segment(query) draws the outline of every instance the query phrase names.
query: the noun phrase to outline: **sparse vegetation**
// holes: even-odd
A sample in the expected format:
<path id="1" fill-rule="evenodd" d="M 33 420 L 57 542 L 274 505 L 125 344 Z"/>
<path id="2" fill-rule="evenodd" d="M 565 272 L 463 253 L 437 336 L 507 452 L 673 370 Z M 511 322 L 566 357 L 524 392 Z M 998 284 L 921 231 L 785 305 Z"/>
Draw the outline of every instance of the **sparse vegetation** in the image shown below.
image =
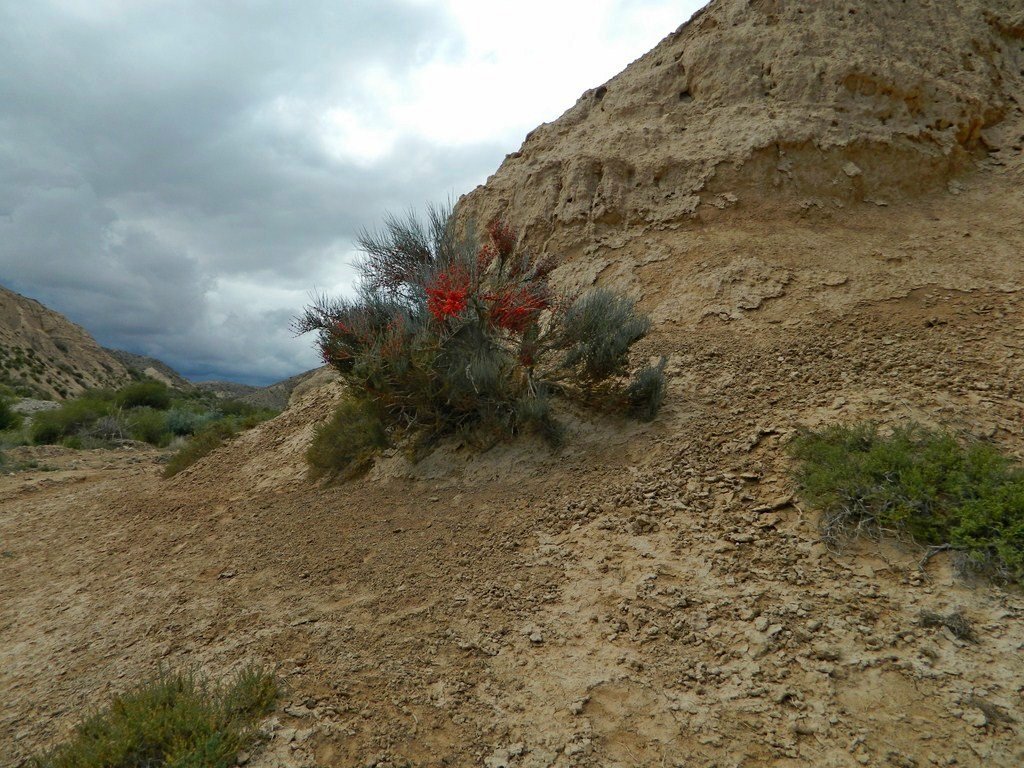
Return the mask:
<path id="1" fill-rule="evenodd" d="M 122 388 L 116 394 L 115 401 L 120 407 L 125 408 L 147 407 L 158 410 L 166 410 L 171 406 L 172 392 L 167 386 L 160 382 L 153 380 L 134 382 Z"/>
<path id="2" fill-rule="evenodd" d="M 388 444 L 388 438 L 382 421 L 372 404 L 365 399 L 348 396 L 344 399 L 330 420 L 316 428 L 313 440 L 307 452 L 307 457 L 312 477 L 335 475 L 345 478 L 354 476 L 369 466 L 375 453 Z"/>
<path id="3" fill-rule="evenodd" d="M 943 614 L 930 611 L 922 611 L 919 616 L 919 621 L 923 627 L 945 627 L 957 638 L 969 642 L 976 643 L 978 639 L 971 621 L 959 609 L 947 614 Z"/>
<path id="4" fill-rule="evenodd" d="M 317 332 L 324 360 L 337 368 L 350 388 L 344 408 L 351 423 L 340 416 L 319 430 L 309 457 L 315 475 L 332 469 L 343 474 L 364 465 L 376 447 L 406 439 L 418 446 L 427 446 L 444 434 L 459 433 L 484 448 L 507 436 L 534 429 L 556 445 L 563 433 L 554 414 L 553 401 L 559 398 L 642 418 L 653 418 L 664 395 L 663 365 L 649 366 L 629 384 L 629 354 L 633 345 L 647 333 L 650 324 L 630 299 L 601 288 L 581 295 L 556 294 L 547 281 L 555 261 L 534 257 L 518 244 L 515 232 L 503 222 L 491 222 L 481 246 L 472 235 L 460 237 L 449 209 L 430 209 L 427 222 L 389 217 L 382 232 L 362 235 L 359 242 L 365 254 L 358 298 L 351 300 L 318 299 L 295 324 L 297 332 Z"/>
<path id="5" fill-rule="evenodd" d="M 238 752 L 251 746 L 259 740 L 258 720 L 270 711 L 278 695 L 277 683 L 272 673 L 254 667 L 243 670 L 226 686 L 213 685 L 191 673 L 161 673 L 156 679 L 114 699 L 107 707 L 84 720 L 68 742 L 33 761 L 36 768 L 185 768 L 227 768 L 235 765 Z"/>
<path id="6" fill-rule="evenodd" d="M 137 440 L 161 447 L 169 446 L 176 440 L 191 438 L 172 460 L 171 465 L 183 468 L 220 445 L 226 438 L 274 416 L 276 412 L 235 401 L 221 400 L 212 395 L 197 393 L 183 394 L 175 392 L 159 382 L 136 382 L 116 391 L 98 389 L 66 402 L 58 409 L 36 413 L 27 431 L 27 441 L 36 444 L 60 444 L 72 448 L 89 448 L 104 447 L 122 440 Z"/>
<path id="7" fill-rule="evenodd" d="M 164 469 L 164 477 L 168 478 L 173 476 L 192 465 L 221 446 L 229 439 L 237 434 L 238 428 L 232 419 L 225 419 L 212 422 L 197 433 L 171 457 Z"/>
<path id="8" fill-rule="evenodd" d="M 19 428 L 22 422 L 22 417 L 12 409 L 12 404 L 10 400 L 2 394 L 0 394 L 0 431 L 11 430 Z"/>
<path id="9" fill-rule="evenodd" d="M 953 434 L 913 425 L 884 434 L 875 424 L 833 427 L 801 436 L 792 445 L 792 453 L 800 462 L 798 478 L 806 498 L 823 510 L 822 528 L 825 539 L 834 544 L 849 536 L 891 534 L 935 551 L 950 550 L 956 554 L 959 566 L 966 571 L 981 572 L 1006 581 L 1024 581 L 1024 470 L 990 444 L 972 440 L 962 443 Z"/>

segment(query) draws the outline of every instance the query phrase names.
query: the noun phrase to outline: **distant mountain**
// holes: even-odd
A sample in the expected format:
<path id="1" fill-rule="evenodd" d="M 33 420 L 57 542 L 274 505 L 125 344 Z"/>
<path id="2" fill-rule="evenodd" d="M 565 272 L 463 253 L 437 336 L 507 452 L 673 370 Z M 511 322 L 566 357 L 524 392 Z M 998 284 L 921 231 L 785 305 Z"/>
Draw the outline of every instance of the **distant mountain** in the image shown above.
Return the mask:
<path id="1" fill-rule="evenodd" d="M 181 392 L 204 391 L 225 399 L 236 399 L 261 407 L 283 410 L 296 386 L 316 371 L 310 371 L 265 387 L 259 387 L 224 381 L 193 383 L 159 359 L 130 352 L 100 346 L 86 330 L 38 302 L 0 286 L 0 383 L 22 397 L 42 399 L 64 399 L 77 396 L 87 389 L 102 387 L 118 388 L 139 378 L 151 378 Z"/>
<path id="2" fill-rule="evenodd" d="M 120 387 L 132 380 L 132 375 L 124 364 L 99 345 L 89 333 L 60 314 L 49 309 L 37 301 L 23 296 L 0 286 L 0 383 L 22 396 L 46 399 L 74 397 L 90 387 Z"/>
<path id="3" fill-rule="evenodd" d="M 265 387 L 258 387 L 226 381 L 218 381 L 198 382 L 194 384 L 195 388 L 221 398 L 239 400 L 256 406 L 278 410 L 282 410 L 287 406 L 292 393 L 297 386 L 314 375 L 320 369 L 314 369 Z"/>
<path id="4" fill-rule="evenodd" d="M 194 384 L 168 365 L 158 359 L 121 350 L 104 348 L 104 350 L 119 361 L 129 370 L 139 375 L 151 378 L 161 382 L 172 388 L 183 391 L 190 391 L 196 388 Z"/>

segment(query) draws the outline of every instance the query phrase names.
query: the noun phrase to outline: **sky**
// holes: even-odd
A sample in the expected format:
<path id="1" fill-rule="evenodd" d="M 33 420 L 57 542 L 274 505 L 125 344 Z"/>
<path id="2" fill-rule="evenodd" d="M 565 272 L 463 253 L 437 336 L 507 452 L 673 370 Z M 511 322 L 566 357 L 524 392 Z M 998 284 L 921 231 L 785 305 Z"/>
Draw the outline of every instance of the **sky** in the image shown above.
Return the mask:
<path id="1" fill-rule="evenodd" d="M 452 199 L 480 185 L 538 124 L 556 119 L 586 90 L 605 82 L 683 23 L 704 3 L 698 0 L 302 0 L 0 0 L 0 284 L 44 303 L 88 329 L 101 344 L 159 358 L 192 379 L 228 379 L 262 386 L 320 364 L 311 338 L 294 336 L 288 326 L 315 292 L 337 294 L 352 290 L 355 237 L 362 228 L 374 229 L 388 211 L 399 213 Z"/>

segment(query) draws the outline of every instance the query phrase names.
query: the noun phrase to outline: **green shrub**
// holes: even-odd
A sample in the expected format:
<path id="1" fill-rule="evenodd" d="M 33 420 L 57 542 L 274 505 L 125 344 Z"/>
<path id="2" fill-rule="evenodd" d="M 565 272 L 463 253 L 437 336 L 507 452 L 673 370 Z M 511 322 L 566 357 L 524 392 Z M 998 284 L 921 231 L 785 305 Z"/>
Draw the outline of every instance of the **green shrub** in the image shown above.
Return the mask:
<path id="1" fill-rule="evenodd" d="M 190 466 L 223 445 L 226 440 L 234 436 L 237 431 L 234 424 L 231 420 L 222 420 L 211 423 L 199 432 L 171 457 L 164 470 L 164 477 L 169 478 Z"/>
<path id="2" fill-rule="evenodd" d="M 5 397 L 0 394 L 0 431 L 16 429 L 20 427 L 22 423 L 22 416 L 11 408 L 11 402 Z"/>
<path id="3" fill-rule="evenodd" d="M 316 428 L 313 440 L 307 452 L 307 459 L 312 477 L 332 476 L 351 477 L 368 467 L 375 453 L 388 444 L 385 427 L 378 414 L 366 400 L 346 396 L 330 420 Z"/>
<path id="4" fill-rule="evenodd" d="M 148 407 L 132 409 L 127 416 L 128 432 L 132 439 L 149 443 L 158 446 L 164 446 L 170 442 L 172 435 L 167 426 L 167 417 L 165 413 Z"/>
<path id="5" fill-rule="evenodd" d="M 792 454 L 800 461 L 798 479 L 806 499 L 823 510 L 822 529 L 827 542 L 860 533 L 890 533 L 910 539 L 920 545 L 956 551 L 960 565 L 967 570 L 982 571 L 1006 580 L 1024 581 L 1024 471 L 991 445 L 975 441 L 961 443 L 950 432 L 929 430 L 914 424 L 883 435 L 875 424 L 836 427 L 802 435 L 792 443 Z"/>
<path id="6" fill-rule="evenodd" d="M 626 380 L 631 346 L 649 331 L 650 321 L 638 313 L 632 300 L 601 288 L 579 296 L 555 294 L 547 279 L 555 261 L 533 257 L 518 245 L 514 231 L 504 223 L 492 221 L 482 247 L 471 237 L 459 237 L 450 209 L 430 209 L 427 223 L 388 216 L 383 233 L 362 235 L 359 243 L 365 254 L 358 297 L 353 300 L 318 299 L 294 325 L 299 333 L 316 332 L 323 358 L 340 372 L 353 398 L 364 400 L 366 411 L 377 413 L 392 443 L 403 434 L 419 445 L 429 445 L 442 435 L 459 432 L 483 446 L 527 429 L 537 429 L 555 444 L 562 436 L 551 405 L 559 397 L 652 418 L 664 394 L 663 367 L 648 370 L 631 390 Z M 340 464 L 362 454 L 367 445 L 360 441 L 349 450 L 340 449 Z M 364 430 L 355 428 L 353 435 L 359 439 Z"/>
<path id="7" fill-rule="evenodd" d="M 74 400 L 67 401 L 58 409 L 38 413 L 34 416 L 30 431 L 32 442 L 36 444 L 50 444 L 58 442 L 62 438 L 74 435 L 80 430 L 86 429 L 102 417 L 113 413 L 113 405 L 108 401 L 91 396 L 84 396 Z"/>
<path id="8" fill-rule="evenodd" d="M 664 371 L 667 361 L 663 356 L 656 366 L 647 366 L 636 373 L 626 392 L 630 414 L 635 418 L 642 421 L 650 421 L 654 419 L 664 400 L 666 385 Z"/>
<path id="9" fill-rule="evenodd" d="M 260 411 L 261 409 L 249 403 L 243 401 L 231 399 L 217 400 L 216 409 L 224 415 L 231 416 L 241 416 L 243 417 L 252 415 Z"/>
<path id="10" fill-rule="evenodd" d="M 259 741 L 258 720 L 270 711 L 278 695 L 277 684 L 272 674 L 256 667 L 241 671 L 227 686 L 214 686 L 192 674 L 162 674 L 154 680 L 116 698 L 104 709 L 87 718 L 77 727 L 69 741 L 33 761 L 37 768 L 227 768 L 236 765 L 237 753 Z"/>
<path id="11" fill-rule="evenodd" d="M 147 407 L 159 410 L 167 410 L 171 404 L 171 392 L 167 386 L 160 382 L 152 380 L 147 380 L 129 384 L 122 388 L 116 393 L 115 402 L 123 408 Z"/>
<path id="12" fill-rule="evenodd" d="M 201 414 L 186 408 L 176 407 L 168 411 L 166 419 L 167 430 L 174 435 L 179 436 L 185 436 L 194 434 L 197 431 L 209 420 L 206 414 Z"/>

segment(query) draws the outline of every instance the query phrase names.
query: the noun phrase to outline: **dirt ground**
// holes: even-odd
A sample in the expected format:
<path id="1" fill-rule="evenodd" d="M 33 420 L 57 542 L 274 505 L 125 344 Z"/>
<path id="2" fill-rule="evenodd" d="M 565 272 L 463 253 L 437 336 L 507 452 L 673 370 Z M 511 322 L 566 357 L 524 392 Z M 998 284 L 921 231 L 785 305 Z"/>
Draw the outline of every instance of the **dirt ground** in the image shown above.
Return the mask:
<path id="1" fill-rule="evenodd" d="M 570 417 L 567 447 L 558 455 L 528 438 L 480 454 L 453 442 L 415 466 L 391 454 L 360 480 L 331 488 L 306 481 L 302 456 L 315 424 L 329 416 L 339 388 L 322 375 L 300 387 L 285 414 L 250 431 L 172 480 L 161 479 L 161 454 L 140 448 L 103 452 L 18 449 L 39 468 L 0 476 L 0 766 L 11 768 L 68 733 L 83 712 L 164 667 L 197 666 L 215 677 L 254 661 L 275 666 L 286 688 L 263 751 L 245 757 L 249 766 L 702 766 L 1015 766 L 1024 764 L 1024 602 L 1021 591 L 955 579 L 945 553 L 920 566 L 921 554 L 881 541 L 831 553 L 820 541 L 815 513 L 794 496 L 785 445 L 798 428 L 861 419 L 948 425 L 1024 457 L 1024 165 L 1019 149 L 983 157 L 977 170 L 928 196 L 831 204 L 734 194 L 738 202 L 665 227 L 595 232 L 591 246 L 571 252 L 557 274 L 567 286 L 604 282 L 633 292 L 656 324 L 640 355 L 667 355 L 670 384 L 664 412 L 650 426 L 603 418 Z M 920 623 L 921 610 L 947 613 L 958 607 L 976 625 L 977 644 Z"/>
<path id="2" fill-rule="evenodd" d="M 293 409 L 173 481 L 162 480 L 156 451 L 77 452 L 28 448 L 44 468 L 0 477 L 0 737 L 3 766 L 18 766 L 31 751 L 66 733 L 82 712 L 158 668 L 194 665 L 216 675 L 253 661 L 276 665 L 287 689 L 282 708 L 267 725 L 271 738 L 251 766 L 418 765 L 560 766 L 572 765 L 835 766 L 1019 765 L 1024 758 L 1024 600 L 1018 592 L 956 580 L 942 554 L 918 569 L 919 553 L 869 543 L 836 555 L 819 543 L 814 514 L 792 496 L 783 444 L 798 427 L 872 416 L 892 424 L 907 417 L 951 425 L 1023 452 L 1024 304 L 1019 290 L 958 292 L 927 285 L 900 298 L 867 302 L 839 315 L 804 317 L 800 323 L 701 321 L 698 334 L 660 332 L 648 343 L 670 357 L 671 393 L 664 415 L 652 425 L 573 421 L 570 447 L 558 457 L 532 443 L 502 446 L 480 457 L 452 445 L 415 467 L 391 456 L 366 479 L 332 489 L 311 485 L 301 475 L 301 451 L 314 415 L 327 413 L 335 389 L 314 387 Z M 920 611 L 962 608 L 978 629 L 977 645 L 919 623 Z"/>

